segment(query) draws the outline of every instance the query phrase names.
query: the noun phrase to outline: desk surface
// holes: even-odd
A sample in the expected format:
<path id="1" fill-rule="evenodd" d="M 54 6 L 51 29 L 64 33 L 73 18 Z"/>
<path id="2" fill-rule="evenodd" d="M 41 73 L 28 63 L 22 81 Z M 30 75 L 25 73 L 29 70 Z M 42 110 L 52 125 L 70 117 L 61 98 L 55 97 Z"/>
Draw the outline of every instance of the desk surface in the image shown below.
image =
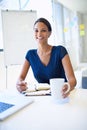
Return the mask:
<path id="1" fill-rule="evenodd" d="M 87 90 L 85 89 L 74 89 L 76 90 L 72 91 L 69 97 L 70 99 L 69 103 L 61 104 L 60 104 L 53 102 L 51 96 L 36 96 L 32 97 L 33 99 L 34 97 L 35 101 L 34 103 L 30 105 L 18 112 L 14 114 L 2 122 L 0 122 L 0 130 L 87 130 Z M 28 96 L 27 98 L 29 98 Z"/>

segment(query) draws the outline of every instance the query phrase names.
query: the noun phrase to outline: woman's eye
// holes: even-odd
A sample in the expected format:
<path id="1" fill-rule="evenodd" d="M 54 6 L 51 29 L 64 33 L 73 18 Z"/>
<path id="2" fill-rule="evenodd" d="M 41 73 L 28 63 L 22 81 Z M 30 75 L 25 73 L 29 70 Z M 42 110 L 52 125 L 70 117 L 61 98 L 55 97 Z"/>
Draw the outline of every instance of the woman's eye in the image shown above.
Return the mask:
<path id="1" fill-rule="evenodd" d="M 38 32 L 46 32 L 46 30 L 40 30 L 42 31 L 36 30 L 33 31 L 37 33 Z"/>
<path id="2" fill-rule="evenodd" d="M 38 32 L 38 30 L 35 30 L 35 32 Z"/>
<path id="3" fill-rule="evenodd" d="M 46 30 L 42 30 L 42 32 L 46 32 Z"/>

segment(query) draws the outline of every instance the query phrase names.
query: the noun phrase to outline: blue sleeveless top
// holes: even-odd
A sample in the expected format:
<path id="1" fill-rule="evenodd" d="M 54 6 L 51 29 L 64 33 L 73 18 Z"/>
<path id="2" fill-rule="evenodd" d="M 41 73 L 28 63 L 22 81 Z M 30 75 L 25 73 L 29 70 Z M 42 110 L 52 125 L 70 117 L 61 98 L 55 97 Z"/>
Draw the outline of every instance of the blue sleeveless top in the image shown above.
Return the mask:
<path id="1" fill-rule="evenodd" d="M 64 78 L 65 80 L 66 81 L 67 81 L 63 67 L 62 62 L 62 58 L 67 54 L 68 54 L 66 49 L 64 48 L 66 47 L 60 46 L 53 46 L 50 59 L 49 63 L 48 63 L 46 67 L 41 61 L 37 53 L 37 49 L 28 50 L 28 51 L 25 57 L 30 64 L 33 71 L 34 76 L 39 83 L 49 83 L 49 80 L 52 78 Z"/>

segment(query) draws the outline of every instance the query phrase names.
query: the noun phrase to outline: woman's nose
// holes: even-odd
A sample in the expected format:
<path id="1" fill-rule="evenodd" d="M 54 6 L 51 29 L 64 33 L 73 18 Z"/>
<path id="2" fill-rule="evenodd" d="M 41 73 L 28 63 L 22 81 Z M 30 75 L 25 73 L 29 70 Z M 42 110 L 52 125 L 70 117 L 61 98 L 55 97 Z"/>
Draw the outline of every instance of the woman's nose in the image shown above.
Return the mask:
<path id="1" fill-rule="evenodd" d="M 40 35 L 41 37 L 42 33 L 39 29 L 38 34 L 39 37 Z"/>

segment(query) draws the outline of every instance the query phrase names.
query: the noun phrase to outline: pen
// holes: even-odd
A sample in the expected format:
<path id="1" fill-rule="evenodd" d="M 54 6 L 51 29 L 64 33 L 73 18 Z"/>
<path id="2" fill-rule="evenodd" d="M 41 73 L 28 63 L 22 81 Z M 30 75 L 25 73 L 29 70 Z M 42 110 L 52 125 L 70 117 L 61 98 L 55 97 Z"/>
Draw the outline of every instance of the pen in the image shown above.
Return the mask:
<path id="1" fill-rule="evenodd" d="M 22 94 L 26 94 L 26 91 L 22 91 Z"/>

